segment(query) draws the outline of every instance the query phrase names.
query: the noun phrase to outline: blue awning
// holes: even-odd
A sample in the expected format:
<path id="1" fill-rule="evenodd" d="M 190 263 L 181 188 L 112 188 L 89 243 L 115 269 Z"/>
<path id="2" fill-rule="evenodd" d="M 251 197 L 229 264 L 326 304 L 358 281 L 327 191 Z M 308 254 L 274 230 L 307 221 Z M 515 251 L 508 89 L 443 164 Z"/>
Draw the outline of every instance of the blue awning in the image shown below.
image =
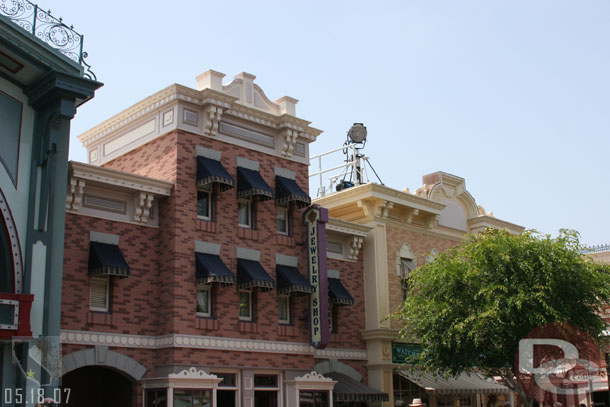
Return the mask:
<path id="1" fill-rule="evenodd" d="M 343 305 L 354 305 L 354 299 L 343 285 L 339 279 L 333 278 L 328 278 L 329 300 L 330 304 Z"/>
<path id="2" fill-rule="evenodd" d="M 197 283 L 211 283 L 234 284 L 236 280 L 234 275 L 226 266 L 219 256 L 217 255 L 202 253 L 196 253 L 196 279 Z"/>
<path id="3" fill-rule="evenodd" d="M 299 272 L 297 268 L 283 265 L 277 265 L 276 268 L 278 294 L 288 294 L 292 292 L 305 293 L 312 293 L 313 290 L 310 284 L 304 276 Z"/>
<path id="4" fill-rule="evenodd" d="M 298 185 L 295 180 L 279 176 L 276 176 L 276 191 L 275 195 L 277 204 L 286 204 L 290 202 L 295 202 L 300 209 L 311 204 L 311 198 Z"/>
<path id="5" fill-rule="evenodd" d="M 222 165 L 219 161 L 201 156 L 197 156 L 197 186 L 204 186 L 213 183 L 217 183 L 222 191 L 234 187 L 234 182 L 233 178 Z"/>
<path id="6" fill-rule="evenodd" d="M 90 244 L 88 271 L 88 275 L 107 275 L 123 277 L 128 277 L 130 274 L 130 268 L 125 260 L 121 251 L 117 245 L 91 241 Z"/>
<path id="7" fill-rule="evenodd" d="M 263 290 L 263 291 L 273 289 L 275 288 L 275 282 L 264 269 L 260 263 L 256 261 L 237 258 L 237 284 L 240 289 L 247 289 L 257 287 Z"/>
<path id="8" fill-rule="evenodd" d="M 273 198 L 274 194 L 272 190 L 263 179 L 258 171 L 256 171 L 241 167 L 237 167 L 238 179 L 238 183 L 237 187 L 238 191 L 238 197 L 245 198 L 257 197 L 259 201 L 264 201 Z"/>

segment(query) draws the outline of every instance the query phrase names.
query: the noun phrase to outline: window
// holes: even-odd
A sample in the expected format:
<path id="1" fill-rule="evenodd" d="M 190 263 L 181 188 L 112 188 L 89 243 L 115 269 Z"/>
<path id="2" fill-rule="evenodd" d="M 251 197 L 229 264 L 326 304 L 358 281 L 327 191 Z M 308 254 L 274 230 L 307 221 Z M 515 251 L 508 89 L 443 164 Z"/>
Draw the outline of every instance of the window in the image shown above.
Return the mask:
<path id="1" fill-rule="evenodd" d="M 238 225 L 241 227 L 252 228 L 252 207 L 251 200 L 239 199 L 238 202 Z"/>
<path id="2" fill-rule="evenodd" d="M 409 258 L 405 258 L 401 257 L 400 260 L 400 274 L 402 279 L 401 283 L 401 287 L 402 297 L 403 302 L 406 300 L 410 287 L 408 280 L 408 277 L 411 271 L 412 271 L 416 268 L 414 260 Z"/>
<path id="3" fill-rule="evenodd" d="M 343 246 L 341 242 L 328 241 L 327 244 L 327 251 L 334 253 L 341 254 L 343 253 Z"/>
<path id="4" fill-rule="evenodd" d="M 278 407 L 277 397 L 279 388 L 278 377 L 277 375 L 269 374 L 254 374 L 254 384 L 255 392 L 254 396 L 255 400 L 254 407 Z"/>
<path id="5" fill-rule="evenodd" d="M 437 406 L 440 407 L 453 407 L 454 403 L 453 404 L 454 398 L 452 395 L 440 395 L 438 396 L 437 397 Z"/>
<path id="6" fill-rule="evenodd" d="M 196 311 L 198 316 L 207 317 L 211 317 L 212 313 L 211 288 L 211 284 L 197 284 L 196 303 Z"/>
<path id="7" fill-rule="evenodd" d="M 145 407 L 167 407 L 167 389 L 150 389 L 145 391 Z"/>
<path id="8" fill-rule="evenodd" d="M 289 208 L 287 204 L 277 205 L 277 228 L 278 234 L 287 235 L 289 234 Z"/>
<path id="9" fill-rule="evenodd" d="M 406 299 L 408 295 L 409 289 L 410 287 L 407 279 L 403 279 L 401 282 L 402 299 L 403 303 Z"/>
<path id="10" fill-rule="evenodd" d="M 211 220 L 211 210 L 212 194 L 211 185 L 207 185 L 199 188 L 197 192 L 197 214 L 199 218 L 207 220 Z"/>
<path id="11" fill-rule="evenodd" d="M 250 321 L 252 320 L 252 290 L 239 290 L 239 320 Z"/>
<path id="12" fill-rule="evenodd" d="M 329 407 L 329 392 L 325 391 L 305 391 L 301 390 L 299 393 L 299 407 Z"/>
<path id="13" fill-rule="evenodd" d="M 418 386 L 414 383 L 397 374 L 393 374 L 393 384 L 394 398 L 396 402 L 400 400 L 404 403 L 403 405 L 407 406 L 413 399 L 418 398 L 428 405 L 430 405 L 429 400 L 428 393 L 422 388 Z"/>
<path id="14" fill-rule="evenodd" d="M 329 304 L 329 332 L 333 333 L 337 333 L 337 319 L 336 321 L 337 316 L 337 312 L 336 305 L 334 304 Z"/>
<path id="15" fill-rule="evenodd" d="M 216 405 L 224 407 L 236 407 L 237 389 L 237 378 L 235 373 L 221 373 L 212 371 L 212 374 L 216 375 L 218 378 L 223 379 L 218 385 L 218 389 L 216 394 Z"/>
<path id="16" fill-rule="evenodd" d="M 195 407 L 210 406 L 212 405 L 211 396 L 211 391 L 209 390 L 173 389 L 173 405 L 183 407 Z"/>
<path id="17" fill-rule="evenodd" d="M 110 282 L 108 274 L 103 276 L 92 276 L 90 282 L 90 310 L 95 311 L 109 312 L 109 284 Z"/>
<path id="18" fill-rule="evenodd" d="M 290 295 L 280 295 L 278 296 L 279 320 L 279 324 L 290 324 Z"/>

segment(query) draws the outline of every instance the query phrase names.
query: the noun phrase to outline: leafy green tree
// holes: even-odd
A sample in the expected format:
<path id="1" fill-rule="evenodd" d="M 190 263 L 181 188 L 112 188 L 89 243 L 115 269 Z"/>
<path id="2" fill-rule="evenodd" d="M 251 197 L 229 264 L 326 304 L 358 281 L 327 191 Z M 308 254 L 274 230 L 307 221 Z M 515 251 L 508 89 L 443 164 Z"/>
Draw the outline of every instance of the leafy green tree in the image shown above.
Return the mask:
<path id="1" fill-rule="evenodd" d="M 530 405 L 532 401 L 516 379 L 514 373 L 515 358 L 520 340 L 533 330 L 549 323 L 564 323 L 578 328 L 595 338 L 600 338 L 606 325 L 599 313 L 601 304 L 610 304 L 610 267 L 594 263 L 582 255 L 577 232 L 562 230 L 556 239 L 529 230 L 516 236 L 505 230 L 490 230 L 468 238 L 463 244 L 439 255 L 434 262 L 414 270 L 408 277 L 409 291 L 402 308 L 392 316 L 402 322 L 401 336 L 410 341 L 422 341 L 423 353 L 406 361 L 435 374 L 454 375 L 475 369 L 488 376 L 501 376 L 508 387 L 519 394 L 525 404 Z"/>

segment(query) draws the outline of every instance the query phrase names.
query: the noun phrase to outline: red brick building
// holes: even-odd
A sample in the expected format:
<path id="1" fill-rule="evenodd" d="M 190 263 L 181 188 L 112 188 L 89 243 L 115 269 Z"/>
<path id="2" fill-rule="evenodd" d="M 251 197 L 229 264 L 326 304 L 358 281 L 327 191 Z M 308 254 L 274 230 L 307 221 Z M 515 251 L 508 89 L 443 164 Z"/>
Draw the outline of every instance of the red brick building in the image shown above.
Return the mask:
<path id="1" fill-rule="evenodd" d="M 62 304 L 63 386 L 72 390 L 70 405 L 163 406 L 331 406 L 355 405 L 343 402 L 382 400 L 385 396 L 366 387 L 366 346 L 359 331 L 365 328 L 362 254 L 359 249 L 370 228 L 333 218 L 321 226 L 315 245 L 322 251 L 314 256 L 303 215 L 308 205 L 308 146 L 321 132 L 295 116 L 296 100 L 286 96 L 272 103 L 248 73 L 238 74 L 230 84 L 222 85 L 223 74 L 209 70 L 197 78 L 197 90 L 174 84 L 111 118 L 79 137 L 88 151 L 89 164 L 72 163 L 68 190 Z M 325 335 L 312 338 L 316 322 L 330 330 L 325 348 Z M 332 235 L 333 246 L 326 248 L 325 234 Z M 324 209 L 316 211 L 323 221 Z M 319 271 L 320 282 L 311 276 Z M 319 270 L 310 268 L 319 260 Z"/>

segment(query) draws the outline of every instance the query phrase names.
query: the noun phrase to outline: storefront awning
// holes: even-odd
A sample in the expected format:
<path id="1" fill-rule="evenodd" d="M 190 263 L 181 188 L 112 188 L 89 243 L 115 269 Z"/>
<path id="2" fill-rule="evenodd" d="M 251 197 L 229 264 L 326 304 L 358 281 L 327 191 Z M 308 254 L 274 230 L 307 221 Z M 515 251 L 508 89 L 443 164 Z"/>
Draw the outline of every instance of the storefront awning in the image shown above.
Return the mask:
<path id="1" fill-rule="evenodd" d="M 241 259 L 237 258 L 237 284 L 240 289 L 247 289 L 257 287 L 263 290 L 275 289 L 275 282 L 267 273 L 259 262 L 251 260 Z"/>
<path id="2" fill-rule="evenodd" d="M 298 185 L 295 180 L 279 176 L 276 176 L 276 204 L 286 204 L 290 202 L 295 202 L 298 207 L 301 208 L 311 205 L 311 199 Z"/>
<path id="3" fill-rule="evenodd" d="M 212 183 L 217 183 L 222 191 L 234 187 L 234 181 L 232 177 L 219 161 L 201 156 L 197 156 L 197 186 L 205 186 Z"/>
<path id="4" fill-rule="evenodd" d="M 417 371 L 398 370 L 399 374 L 417 385 L 425 389 L 428 393 L 441 394 L 507 394 L 511 391 L 506 387 L 497 383 L 491 379 L 485 379 L 484 377 L 474 373 L 463 373 L 455 377 L 445 378 Z"/>
<path id="5" fill-rule="evenodd" d="M 253 170 L 241 167 L 237 167 L 238 179 L 238 197 L 245 198 L 257 197 L 259 201 L 267 200 L 273 198 L 274 194 L 272 190 L 263 179 L 258 171 Z"/>
<path id="6" fill-rule="evenodd" d="M 330 372 L 323 375 L 337 382 L 334 387 L 333 392 L 333 400 L 336 401 L 372 402 L 377 401 L 389 401 L 389 395 L 365 385 L 341 373 L 335 372 Z"/>
<path id="7" fill-rule="evenodd" d="M 330 304 L 343 305 L 354 305 L 354 299 L 343 285 L 339 279 L 333 278 L 328 278 L 329 300 Z"/>
<path id="8" fill-rule="evenodd" d="M 312 288 L 310 284 L 303 275 L 299 272 L 297 268 L 283 265 L 277 265 L 276 268 L 277 286 L 279 294 L 288 294 L 292 292 L 305 293 L 312 293 Z"/>
<path id="9" fill-rule="evenodd" d="M 130 274 L 130 269 L 118 245 L 96 242 L 91 241 L 90 244 L 88 271 L 88 275 L 106 275 L 124 277 L 128 277 Z"/>
<path id="10" fill-rule="evenodd" d="M 202 253 L 196 253 L 196 279 L 197 283 L 211 283 L 234 284 L 236 280 L 234 275 L 226 266 L 219 256 L 217 255 Z"/>

